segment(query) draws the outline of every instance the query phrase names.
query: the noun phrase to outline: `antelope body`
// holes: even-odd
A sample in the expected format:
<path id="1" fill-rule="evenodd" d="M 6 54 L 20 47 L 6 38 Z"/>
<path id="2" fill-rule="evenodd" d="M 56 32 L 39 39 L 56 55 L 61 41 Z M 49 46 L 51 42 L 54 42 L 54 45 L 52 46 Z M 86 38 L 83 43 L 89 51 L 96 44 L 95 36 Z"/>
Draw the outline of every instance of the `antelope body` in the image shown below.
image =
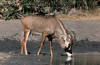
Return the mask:
<path id="1" fill-rule="evenodd" d="M 62 48 L 67 49 L 68 49 L 68 48 L 71 43 L 71 41 L 65 28 L 62 22 L 54 16 L 49 16 L 35 15 L 27 15 L 29 16 L 25 16 L 25 17 L 21 19 L 21 22 L 24 28 L 24 35 L 22 39 L 21 40 L 21 54 L 23 54 L 23 49 L 25 53 L 25 55 L 29 54 L 27 52 L 27 47 L 26 46 L 27 40 L 31 29 L 32 33 L 42 33 L 42 39 L 39 50 L 38 49 L 37 55 L 39 55 L 42 47 L 44 43 L 46 36 L 48 38 L 50 45 L 50 52 L 51 56 L 53 56 L 52 47 L 52 41 L 53 39 L 57 40 L 59 44 L 60 44 Z M 67 52 L 67 51 L 68 50 L 64 51 Z"/>

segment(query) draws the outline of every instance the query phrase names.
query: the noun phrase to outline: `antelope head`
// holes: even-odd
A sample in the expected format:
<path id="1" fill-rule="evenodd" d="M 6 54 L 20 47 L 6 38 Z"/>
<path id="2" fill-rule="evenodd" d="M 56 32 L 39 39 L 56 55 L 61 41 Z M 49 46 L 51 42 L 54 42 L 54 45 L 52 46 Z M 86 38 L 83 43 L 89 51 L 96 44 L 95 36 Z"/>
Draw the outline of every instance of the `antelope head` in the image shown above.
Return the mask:
<path id="1" fill-rule="evenodd" d="M 64 35 L 60 35 L 60 38 L 58 39 L 57 40 L 61 46 L 63 49 L 64 47 L 65 54 L 63 55 L 72 56 L 72 46 L 75 40 L 75 35 L 71 32 L 66 35 L 68 36 Z"/>
<path id="2" fill-rule="evenodd" d="M 72 46 L 76 41 L 76 33 L 75 35 L 74 31 L 68 31 L 68 37 L 67 37 L 69 41 L 69 44 L 67 40 L 67 44 L 65 43 L 67 46 L 65 47 L 65 51 L 68 56 L 72 56 Z"/>

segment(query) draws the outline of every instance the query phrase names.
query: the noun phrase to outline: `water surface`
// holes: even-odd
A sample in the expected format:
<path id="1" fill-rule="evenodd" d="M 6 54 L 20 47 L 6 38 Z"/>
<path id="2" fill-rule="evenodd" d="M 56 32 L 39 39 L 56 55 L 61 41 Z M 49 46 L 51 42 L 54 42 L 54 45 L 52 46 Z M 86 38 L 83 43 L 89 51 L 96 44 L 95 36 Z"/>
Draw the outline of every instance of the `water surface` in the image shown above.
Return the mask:
<path id="1" fill-rule="evenodd" d="M 95 53 L 96 54 L 91 53 L 87 54 L 89 53 L 83 54 L 85 53 L 81 54 L 83 53 L 79 54 L 74 54 L 73 57 L 62 56 L 60 55 L 54 54 L 54 56 L 52 60 L 52 63 L 51 63 L 49 54 L 45 55 L 36 56 L 35 54 L 30 55 L 26 56 L 22 55 L 23 56 L 19 55 L 14 55 L 3 63 L 4 64 L 0 64 L 1 65 L 100 65 L 100 55 L 98 52 L 97 54 Z"/>

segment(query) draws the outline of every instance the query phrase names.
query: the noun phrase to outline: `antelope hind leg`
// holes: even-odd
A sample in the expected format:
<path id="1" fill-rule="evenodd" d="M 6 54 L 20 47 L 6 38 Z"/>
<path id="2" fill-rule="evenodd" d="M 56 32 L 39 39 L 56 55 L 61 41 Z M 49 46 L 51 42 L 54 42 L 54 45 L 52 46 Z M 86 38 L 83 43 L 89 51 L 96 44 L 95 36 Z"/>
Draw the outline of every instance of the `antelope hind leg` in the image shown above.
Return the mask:
<path id="1" fill-rule="evenodd" d="M 29 29 L 24 29 L 24 36 L 21 40 L 21 54 L 23 54 L 23 49 L 25 51 L 25 55 L 28 55 L 27 50 L 27 46 L 26 45 L 27 41 L 30 31 Z"/>
<path id="2" fill-rule="evenodd" d="M 24 44 L 23 46 L 24 40 L 23 42 L 24 38 L 24 36 L 21 40 L 20 45 L 21 43 L 21 54 L 23 54 L 23 48 Z"/>

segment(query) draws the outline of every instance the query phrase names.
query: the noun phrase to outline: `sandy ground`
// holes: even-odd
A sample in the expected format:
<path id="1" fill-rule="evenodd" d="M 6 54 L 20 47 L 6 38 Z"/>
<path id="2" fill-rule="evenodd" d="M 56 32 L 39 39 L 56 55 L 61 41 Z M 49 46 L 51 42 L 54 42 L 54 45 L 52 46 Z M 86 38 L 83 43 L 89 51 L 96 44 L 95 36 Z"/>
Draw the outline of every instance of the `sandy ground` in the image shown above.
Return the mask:
<path id="1" fill-rule="evenodd" d="M 29 52 L 34 55 L 30 55 L 28 56 L 21 56 L 20 53 L 20 39 L 22 38 L 23 34 L 23 28 L 22 28 L 20 20 L 10 20 L 8 21 L 0 21 L 0 65 L 24 65 L 24 62 L 23 64 L 22 60 L 24 61 L 26 65 L 29 63 L 36 63 L 35 65 L 41 65 L 42 61 L 40 62 L 39 63 L 37 62 L 41 60 L 38 59 L 41 58 L 41 54 L 39 57 L 36 57 L 36 53 L 39 47 L 39 44 L 41 39 L 41 35 L 37 35 L 31 36 L 30 37 L 28 41 L 28 44 L 27 44 Z M 64 20 L 63 22 L 66 28 L 66 29 L 74 31 L 76 34 L 77 42 L 74 44 L 73 49 L 73 53 L 99 53 L 100 51 L 100 20 L 66 20 L 66 21 Z M 62 48 L 61 48 L 57 42 L 57 45 L 55 41 L 53 41 L 54 45 L 53 43 L 53 50 L 54 54 L 58 54 L 59 55 L 63 52 L 64 52 Z M 42 49 L 43 55 L 49 55 L 49 45 L 47 44 L 45 44 L 43 50 Z M 34 56 L 34 61 L 36 62 L 30 61 L 29 60 L 31 60 L 33 56 Z M 17 57 L 17 60 L 14 59 L 12 63 L 12 57 L 15 58 Z M 48 43 L 47 40 L 46 43 Z M 28 60 L 24 60 L 27 59 L 28 59 Z M 42 64 L 45 65 L 47 64 Z M 33 64 L 29 64 L 31 65 Z M 36 59 L 38 60 L 35 60 Z M 16 64 L 17 63 L 19 64 Z"/>

